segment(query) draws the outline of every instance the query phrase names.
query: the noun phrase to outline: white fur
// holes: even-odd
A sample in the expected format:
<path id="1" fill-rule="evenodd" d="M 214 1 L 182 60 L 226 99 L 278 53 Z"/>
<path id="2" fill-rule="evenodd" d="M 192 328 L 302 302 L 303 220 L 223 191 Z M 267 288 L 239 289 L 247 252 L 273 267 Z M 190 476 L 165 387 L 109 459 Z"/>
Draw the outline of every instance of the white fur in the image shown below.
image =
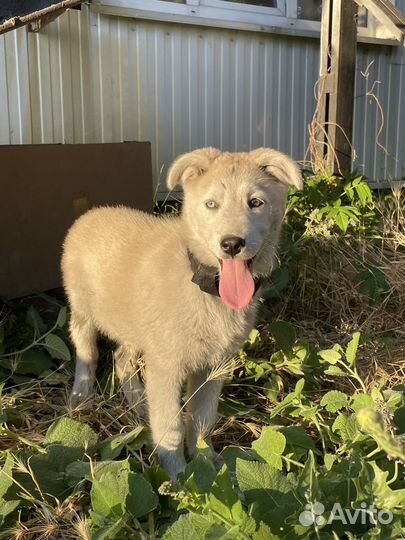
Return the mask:
<path id="1" fill-rule="evenodd" d="M 206 380 L 209 370 L 233 356 L 244 342 L 254 324 L 258 300 L 257 295 L 246 308 L 240 311 L 229 309 L 220 298 L 203 292 L 191 281 L 192 272 L 187 254 L 189 248 L 202 263 L 219 267 L 221 252 L 219 241 L 225 235 L 237 235 L 246 238 L 246 246 L 237 257 L 246 258 L 255 257 L 252 268 L 255 275 L 269 275 L 274 265 L 275 250 L 282 220 L 287 189 L 290 184 L 301 186 L 299 171 L 289 158 L 274 150 L 261 149 L 248 153 L 231 154 L 208 148 L 179 157 L 169 171 L 168 184 L 170 188 L 182 183 L 185 195 L 182 215 L 178 218 L 156 217 L 124 207 L 93 209 L 73 223 L 65 241 L 62 267 L 65 286 L 71 309 L 71 336 L 77 351 L 76 372 L 72 396 L 78 401 L 88 398 L 93 390 L 97 359 L 96 332 L 100 331 L 118 343 L 116 370 L 131 405 L 142 404 L 143 388 L 133 376 L 132 358 L 134 354 L 141 351 L 145 359 L 146 394 L 153 439 L 164 467 L 173 479 L 185 467 L 183 443 L 186 432 L 189 453 L 193 454 L 199 433 L 208 434 L 214 423 L 222 383 L 220 379 Z M 182 383 L 188 379 L 189 404 L 185 430 L 180 406 Z M 247 204 L 247 198 L 258 195 L 266 201 L 263 208 L 252 210 Z M 218 209 L 209 211 L 205 204 L 206 199 L 217 199 Z"/>

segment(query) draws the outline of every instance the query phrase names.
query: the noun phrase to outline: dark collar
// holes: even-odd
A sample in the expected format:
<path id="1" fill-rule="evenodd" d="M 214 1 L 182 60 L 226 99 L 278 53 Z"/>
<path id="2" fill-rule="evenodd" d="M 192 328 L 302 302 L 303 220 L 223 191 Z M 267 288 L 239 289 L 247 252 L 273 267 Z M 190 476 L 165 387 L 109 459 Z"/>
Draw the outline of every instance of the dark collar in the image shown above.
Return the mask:
<path id="1" fill-rule="evenodd" d="M 189 249 L 187 252 L 193 274 L 191 281 L 197 285 L 204 292 L 219 297 L 219 273 L 218 268 L 201 263 L 193 254 Z M 263 278 L 254 278 L 255 286 L 255 295 L 264 280 Z"/>

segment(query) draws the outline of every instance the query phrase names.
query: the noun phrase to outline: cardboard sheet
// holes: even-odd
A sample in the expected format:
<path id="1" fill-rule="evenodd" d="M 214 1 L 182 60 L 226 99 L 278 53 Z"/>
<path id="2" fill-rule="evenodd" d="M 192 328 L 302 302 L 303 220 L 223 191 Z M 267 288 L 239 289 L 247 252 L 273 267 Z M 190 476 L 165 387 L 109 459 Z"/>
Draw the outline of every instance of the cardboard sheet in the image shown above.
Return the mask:
<path id="1" fill-rule="evenodd" d="M 61 145 L 30 145 L 0 146 L 0 195 L 1 199 L 0 222 L 0 297 L 12 298 L 61 286 L 60 260 L 63 240 L 69 227 L 77 217 L 90 208 L 96 206 L 121 204 L 148 211 L 153 210 L 153 196 L 150 142 L 129 142 L 125 143 Z"/>

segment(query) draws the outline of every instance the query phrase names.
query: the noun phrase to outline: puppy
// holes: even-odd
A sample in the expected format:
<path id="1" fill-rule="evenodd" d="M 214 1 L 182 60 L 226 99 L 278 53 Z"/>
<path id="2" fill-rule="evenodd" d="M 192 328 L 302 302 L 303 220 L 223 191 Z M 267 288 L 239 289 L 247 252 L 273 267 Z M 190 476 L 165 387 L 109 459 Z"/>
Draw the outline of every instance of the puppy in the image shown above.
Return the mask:
<path id="1" fill-rule="evenodd" d="M 143 391 L 140 381 L 131 376 L 130 359 L 138 352 L 145 358 L 146 397 L 152 435 L 163 466 L 172 479 L 186 467 L 183 448 L 185 433 L 189 455 L 194 455 L 198 435 L 207 435 L 215 421 L 222 380 L 208 376 L 210 370 L 233 356 L 244 342 L 254 325 L 262 280 L 271 274 L 284 213 L 287 192 L 290 185 L 301 189 L 302 181 L 298 166 L 279 151 L 263 148 L 246 153 L 225 153 L 213 148 L 204 148 L 181 156 L 171 165 L 167 180 L 169 190 L 181 185 L 184 191 L 184 204 L 180 217 L 157 217 L 124 207 L 95 208 L 79 218 L 72 226 L 65 240 L 62 267 L 64 283 L 71 309 L 70 332 L 77 353 L 75 377 L 72 397 L 76 402 L 87 399 L 93 391 L 98 354 L 96 343 L 97 332 L 101 332 L 117 342 L 119 347 L 117 371 L 131 404 L 141 403 Z M 181 406 L 182 383 L 187 380 L 187 418 L 184 427 Z"/>

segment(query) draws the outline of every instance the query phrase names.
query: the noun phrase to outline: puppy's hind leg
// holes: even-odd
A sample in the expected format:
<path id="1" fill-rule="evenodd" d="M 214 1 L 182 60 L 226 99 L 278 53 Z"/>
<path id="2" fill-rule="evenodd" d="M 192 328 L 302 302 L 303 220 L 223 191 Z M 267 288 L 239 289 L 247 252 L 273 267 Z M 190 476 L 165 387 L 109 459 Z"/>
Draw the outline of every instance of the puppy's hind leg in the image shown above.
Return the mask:
<path id="1" fill-rule="evenodd" d="M 117 376 L 120 381 L 122 390 L 129 405 L 134 408 L 137 414 L 142 417 L 146 417 L 145 396 L 145 391 L 143 385 L 138 379 L 136 371 L 137 353 L 129 347 L 122 345 L 116 349 L 114 354 L 115 362 L 115 368 Z"/>
<path id="2" fill-rule="evenodd" d="M 98 360 L 97 337 L 97 331 L 91 320 L 83 317 L 72 310 L 70 322 L 70 334 L 76 350 L 76 361 L 75 376 L 71 399 L 74 406 L 91 397 L 94 391 L 95 375 Z"/>

